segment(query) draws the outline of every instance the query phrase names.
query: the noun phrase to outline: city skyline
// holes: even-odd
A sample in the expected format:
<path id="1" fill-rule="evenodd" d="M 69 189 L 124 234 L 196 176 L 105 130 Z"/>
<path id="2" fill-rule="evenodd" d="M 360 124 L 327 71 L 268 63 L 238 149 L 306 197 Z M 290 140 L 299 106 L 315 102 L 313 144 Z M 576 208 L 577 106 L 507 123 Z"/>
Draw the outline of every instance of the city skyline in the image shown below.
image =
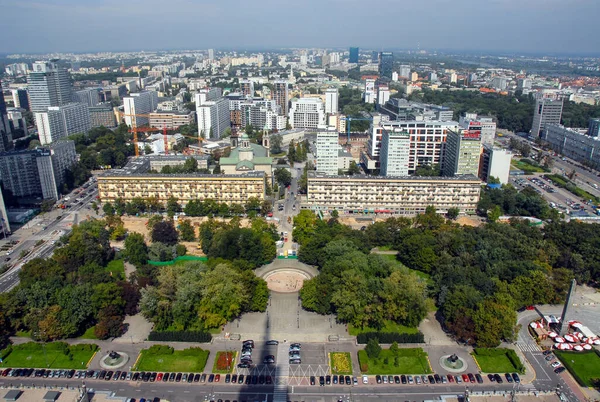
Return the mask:
<path id="1" fill-rule="evenodd" d="M 553 53 L 560 54 L 589 54 L 597 52 L 599 41 L 593 31 L 594 15 L 600 14 L 600 3 L 589 0 L 580 0 L 569 3 L 556 1 L 544 2 L 533 0 L 524 5 L 514 0 L 479 3 L 472 0 L 463 0 L 447 3 L 431 0 L 414 4 L 389 0 L 374 9 L 366 3 L 329 0 L 318 3 L 318 14 L 310 4 L 277 4 L 270 0 L 248 3 L 201 1 L 192 4 L 184 0 L 166 3 L 156 1 L 119 3 L 113 0 L 106 0 L 87 4 L 70 0 L 51 0 L 45 3 L 4 1 L 0 4 L 5 17 L 0 24 L 4 33 L 0 53 L 112 51 L 125 51 L 139 49 L 214 48 L 343 47 L 352 46 L 388 49 L 469 50 L 473 51 Z M 370 29 L 364 17 L 378 21 L 376 30 Z M 166 25 L 167 29 L 152 29 L 153 24 Z M 218 30 L 223 30 L 224 35 L 213 35 Z M 355 28 L 341 30 L 341 25 Z M 570 29 L 548 29 L 556 26 Z M 289 22 L 299 24 L 292 29 Z M 44 27 L 44 35 L 40 35 L 40 27 Z M 239 10 L 232 16 L 231 9 Z"/>

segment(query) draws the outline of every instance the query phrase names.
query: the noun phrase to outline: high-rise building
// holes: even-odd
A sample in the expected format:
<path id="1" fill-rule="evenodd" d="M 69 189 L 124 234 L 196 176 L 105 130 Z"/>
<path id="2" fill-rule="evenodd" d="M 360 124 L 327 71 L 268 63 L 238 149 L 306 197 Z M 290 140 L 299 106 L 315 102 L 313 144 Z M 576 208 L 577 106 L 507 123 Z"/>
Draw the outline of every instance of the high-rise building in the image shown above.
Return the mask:
<path id="1" fill-rule="evenodd" d="M 365 82 L 364 103 L 375 103 L 376 99 L 375 86 L 375 80 L 373 79 L 366 79 Z"/>
<path id="2" fill-rule="evenodd" d="M 415 71 L 411 73 L 410 72 L 409 78 L 410 76 L 410 81 L 415 82 L 419 80 L 419 77 L 417 72 Z"/>
<path id="3" fill-rule="evenodd" d="M 8 150 L 12 148 L 12 131 L 8 117 L 6 104 L 2 90 L 0 84 L 0 152 Z"/>
<path id="4" fill-rule="evenodd" d="M 521 90 L 527 89 L 531 89 L 532 85 L 532 83 L 531 79 L 526 78 L 522 78 L 517 80 L 517 88 Z"/>
<path id="5" fill-rule="evenodd" d="M 546 125 L 553 124 L 560 124 L 563 107 L 563 99 L 558 99 L 543 98 L 541 99 L 537 99 L 534 111 L 533 122 L 530 135 L 534 138 L 540 137 L 540 132 L 544 130 Z"/>
<path id="6" fill-rule="evenodd" d="M 331 175 L 336 175 L 338 172 L 338 158 L 339 144 L 338 140 L 339 136 L 337 131 L 330 131 L 328 132 L 321 132 L 317 133 L 316 146 L 317 159 L 316 166 L 316 171 Z"/>
<path id="7" fill-rule="evenodd" d="M 496 129 L 496 124 L 491 117 L 480 117 L 475 113 L 466 113 L 465 116 L 461 116 L 459 120 L 460 127 L 464 129 L 471 130 L 477 130 L 481 131 L 481 139 L 482 145 L 493 145 L 495 137 Z"/>
<path id="8" fill-rule="evenodd" d="M 13 89 L 12 92 L 14 106 L 17 108 L 28 110 L 30 109 L 29 98 L 27 90 L 23 88 L 18 88 L 20 89 Z"/>
<path id="9" fill-rule="evenodd" d="M 378 63 L 379 61 L 379 52 L 375 51 L 372 51 L 371 54 L 371 63 Z"/>
<path id="10" fill-rule="evenodd" d="M 289 114 L 289 123 L 294 128 L 308 128 L 317 129 L 326 128 L 325 109 L 322 101 L 318 98 L 301 98 L 292 100 L 292 105 Z"/>
<path id="11" fill-rule="evenodd" d="M 218 87 L 211 87 L 209 88 L 204 88 L 199 90 L 195 95 L 195 100 L 196 106 L 204 104 L 204 102 L 209 101 L 216 100 L 222 96 L 222 89 Z"/>
<path id="12" fill-rule="evenodd" d="M 196 113 L 198 121 L 198 132 L 201 137 L 208 139 L 220 139 L 227 128 L 231 127 L 230 118 L 229 101 L 225 98 L 221 97 L 213 100 L 208 100 L 196 105 Z"/>
<path id="13" fill-rule="evenodd" d="M 58 199 L 58 191 L 64 182 L 67 169 L 71 167 L 77 160 L 74 141 L 59 141 L 47 147 L 40 147 L 33 150 L 16 151 L 0 153 L 0 176 L 4 188 L 10 190 L 15 197 L 25 197 L 40 196 L 46 199 Z"/>
<path id="14" fill-rule="evenodd" d="M 195 111 L 162 111 L 158 112 L 153 112 L 149 114 L 149 126 L 159 128 L 176 129 L 181 126 L 189 125 L 195 122 Z"/>
<path id="15" fill-rule="evenodd" d="M 548 124 L 545 128 L 542 137 L 550 146 L 555 151 L 569 158 L 597 169 L 600 167 L 600 137 L 594 137 L 580 131 L 562 126 L 557 124 Z"/>
<path id="16" fill-rule="evenodd" d="M 379 85 L 377 89 L 377 101 L 378 105 L 384 105 L 390 98 L 390 91 L 388 86 L 386 85 Z"/>
<path id="17" fill-rule="evenodd" d="M 477 130 L 460 130 L 454 131 L 450 130 L 447 134 L 443 160 L 442 165 L 442 172 L 444 176 L 464 175 L 471 174 L 477 176 L 479 173 L 479 166 L 481 155 L 481 132 Z"/>
<path id="18" fill-rule="evenodd" d="M 211 61 L 215 60 L 214 59 L 214 49 L 208 49 L 208 59 Z"/>
<path id="19" fill-rule="evenodd" d="M 408 176 L 409 160 L 410 136 L 407 132 L 397 132 L 384 130 L 382 136 L 382 144 L 380 154 L 380 171 L 382 176 Z"/>
<path id="20" fill-rule="evenodd" d="M 325 112 L 329 114 L 336 114 L 338 111 L 338 104 L 339 94 L 337 88 L 328 88 L 325 92 Z"/>
<path id="21" fill-rule="evenodd" d="M 243 95 L 248 96 L 254 96 L 254 82 L 249 80 L 244 80 L 240 81 L 240 88 Z"/>
<path id="22" fill-rule="evenodd" d="M 599 138 L 600 136 L 600 119 L 590 119 L 590 121 L 588 131 L 588 135 L 592 137 Z"/>
<path id="23" fill-rule="evenodd" d="M 359 48 L 357 47 L 350 47 L 349 50 L 349 63 L 358 63 L 359 61 Z"/>
<path id="24" fill-rule="evenodd" d="M 67 136 L 78 133 L 87 133 L 91 127 L 90 115 L 87 106 L 81 103 L 70 103 L 62 106 L 49 107 L 46 112 L 39 112 L 35 114 L 40 142 L 43 145 L 49 144 Z"/>
<path id="25" fill-rule="evenodd" d="M 391 78 L 393 69 L 394 60 L 392 52 L 379 52 L 379 74 L 384 77 Z"/>
<path id="26" fill-rule="evenodd" d="M 393 73 L 392 71 L 392 81 L 397 82 L 399 78 L 399 74 L 398 73 L 394 71 Z"/>
<path id="27" fill-rule="evenodd" d="M 438 77 L 437 79 L 437 74 L 434 72 L 430 72 L 429 76 L 429 80 L 430 82 L 434 82 L 437 81 Z"/>
<path id="28" fill-rule="evenodd" d="M 136 127 L 148 124 L 150 120 L 145 116 L 135 116 L 140 115 L 148 114 L 156 110 L 158 103 L 158 93 L 155 91 L 145 91 L 131 94 L 131 96 L 123 98 L 124 116 L 125 123 L 129 126 L 131 126 L 135 123 Z"/>
<path id="29" fill-rule="evenodd" d="M 97 127 L 103 126 L 108 128 L 112 128 L 117 127 L 117 122 L 114 110 L 110 103 L 102 103 L 92 107 L 87 107 L 90 115 L 90 123 L 92 128 Z"/>
<path id="30" fill-rule="evenodd" d="M 11 108 L 7 110 L 8 119 L 14 135 L 15 130 L 21 130 L 25 136 L 29 135 L 27 126 L 27 122 L 24 115 L 25 110 L 20 108 Z"/>
<path id="31" fill-rule="evenodd" d="M 512 154 L 510 151 L 500 148 L 495 148 L 490 145 L 484 145 L 482 154 L 481 155 L 480 172 L 479 177 L 484 181 L 488 182 L 491 177 L 498 179 L 501 184 L 507 184 L 509 180 L 510 169 L 511 167 Z"/>
<path id="32" fill-rule="evenodd" d="M 276 101 L 279 106 L 281 107 L 281 111 L 283 115 L 287 116 L 289 111 L 288 102 L 288 81 L 275 81 L 273 85 L 274 87 L 273 93 L 271 98 Z"/>
<path id="33" fill-rule="evenodd" d="M 410 78 L 410 74 L 411 70 L 409 65 L 401 65 L 399 69 L 399 77 L 401 77 L 406 79 Z"/>
<path id="34" fill-rule="evenodd" d="M 72 102 L 73 98 L 70 76 L 66 68 L 59 67 L 55 62 L 34 62 L 32 71 L 27 76 L 30 108 L 33 113 L 46 111 L 48 107 L 55 106 L 61 106 Z"/>
<path id="35" fill-rule="evenodd" d="M 74 92 L 74 101 L 85 104 L 91 107 L 99 104 L 100 102 L 99 90 L 96 88 L 88 88 Z"/>

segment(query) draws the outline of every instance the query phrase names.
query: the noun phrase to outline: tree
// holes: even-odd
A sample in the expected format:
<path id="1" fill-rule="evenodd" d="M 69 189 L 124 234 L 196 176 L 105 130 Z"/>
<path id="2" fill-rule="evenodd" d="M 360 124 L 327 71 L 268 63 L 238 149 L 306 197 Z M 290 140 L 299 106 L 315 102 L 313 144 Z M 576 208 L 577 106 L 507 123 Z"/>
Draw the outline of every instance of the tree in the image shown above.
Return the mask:
<path id="1" fill-rule="evenodd" d="M 448 209 L 447 214 L 446 214 L 448 219 L 454 220 L 458 217 L 460 213 L 460 209 L 455 207 L 453 207 Z"/>
<path id="2" fill-rule="evenodd" d="M 155 224 L 152 229 L 151 236 L 153 242 L 158 242 L 162 243 L 166 245 L 172 246 L 176 244 L 178 239 L 178 234 L 172 222 L 162 221 Z"/>
<path id="3" fill-rule="evenodd" d="M 192 225 L 190 220 L 189 219 L 185 219 L 180 222 L 179 227 L 180 237 L 182 241 L 186 241 L 191 242 L 196 240 L 196 236 L 194 227 Z"/>
<path id="4" fill-rule="evenodd" d="M 277 168 L 274 173 L 275 178 L 276 180 L 281 186 L 286 187 L 290 185 L 292 180 L 292 178 L 291 174 L 289 170 L 285 168 Z"/>
<path id="5" fill-rule="evenodd" d="M 123 315 L 113 306 L 107 306 L 98 313 L 98 322 L 94 329 L 94 335 L 99 339 L 103 340 L 105 339 L 118 337 L 122 335 L 124 331 L 123 319 L 124 319 Z"/>
<path id="6" fill-rule="evenodd" d="M 124 255 L 127 260 L 133 264 L 138 267 L 147 263 L 148 259 L 148 250 L 142 234 L 134 232 L 129 234 L 125 240 L 124 244 L 125 248 L 124 251 Z"/>
<path id="7" fill-rule="evenodd" d="M 173 217 L 176 213 L 180 212 L 181 208 L 176 197 L 172 196 L 168 198 L 167 203 L 167 210 L 168 216 Z"/>
<path id="8" fill-rule="evenodd" d="M 337 219 L 339 217 L 339 213 L 338 211 L 334 209 L 331 213 L 331 217 L 335 219 Z"/>
<path id="9" fill-rule="evenodd" d="M 380 356 L 382 349 L 377 338 L 370 338 L 367 343 L 365 347 L 365 352 L 366 350 L 367 356 L 371 359 L 376 359 Z"/>
<path id="10" fill-rule="evenodd" d="M 488 212 L 488 220 L 491 222 L 495 222 L 499 219 L 502 214 L 502 210 L 501 210 L 500 206 L 496 205 Z"/>
<path id="11" fill-rule="evenodd" d="M 271 135 L 270 138 L 270 149 L 271 153 L 276 154 L 278 154 L 282 152 L 282 139 L 281 135 L 277 134 L 275 135 Z"/>

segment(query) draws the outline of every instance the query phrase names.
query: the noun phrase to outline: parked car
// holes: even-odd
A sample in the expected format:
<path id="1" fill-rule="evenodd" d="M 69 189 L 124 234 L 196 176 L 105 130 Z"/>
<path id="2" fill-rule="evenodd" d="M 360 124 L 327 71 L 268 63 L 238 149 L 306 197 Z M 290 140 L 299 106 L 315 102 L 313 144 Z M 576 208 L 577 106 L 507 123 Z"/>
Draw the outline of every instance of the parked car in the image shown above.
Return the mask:
<path id="1" fill-rule="evenodd" d="M 265 343 L 268 345 L 277 345 L 280 343 L 276 340 L 270 340 Z"/>
<path id="2" fill-rule="evenodd" d="M 512 373 L 512 377 L 515 383 L 520 383 L 520 378 L 518 374 L 516 373 Z"/>
<path id="3" fill-rule="evenodd" d="M 367 384 L 369 383 L 368 376 L 364 375 L 362 377 L 363 384 Z"/>
<path id="4" fill-rule="evenodd" d="M 315 378 L 314 376 L 310 376 L 310 385 L 315 385 Z"/>

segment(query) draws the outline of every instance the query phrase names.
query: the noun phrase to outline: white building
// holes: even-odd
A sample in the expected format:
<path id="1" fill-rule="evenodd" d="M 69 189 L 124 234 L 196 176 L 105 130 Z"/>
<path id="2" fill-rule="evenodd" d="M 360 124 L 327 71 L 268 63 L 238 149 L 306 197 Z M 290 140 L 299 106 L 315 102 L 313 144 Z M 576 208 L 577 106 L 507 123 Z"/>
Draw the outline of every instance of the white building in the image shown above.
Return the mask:
<path id="1" fill-rule="evenodd" d="M 337 132 L 332 131 L 330 132 L 320 132 L 317 134 L 316 145 L 317 160 L 316 167 L 316 171 L 331 175 L 336 175 L 338 172 L 338 162 L 339 144 L 338 140 L 339 136 Z"/>
<path id="2" fill-rule="evenodd" d="M 302 98 L 292 100 L 291 107 L 289 114 L 289 119 L 290 125 L 294 128 L 302 128 L 323 129 L 326 127 L 325 110 L 323 103 L 319 98 Z"/>
<path id="3" fill-rule="evenodd" d="M 149 114 L 149 126 L 159 128 L 175 129 L 181 126 L 185 125 L 189 125 L 195 122 L 195 112 L 193 111 L 189 112 L 154 112 Z"/>
<path id="4" fill-rule="evenodd" d="M 384 105 L 390 98 L 390 91 L 388 86 L 384 86 L 382 85 L 378 87 L 377 94 L 377 103 L 380 105 Z"/>
<path id="5" fill-rule="evenodd" d="M 382 176 L 408 176 L 410 140 L 410 135 L 406 132 L 397 132 L 384 130 L 382 137 L 382 145 L 380 155 L 380 171 Z"/>
<path id="6" fill-rule="evenodd" d="M 209 88 L 205 88 L 201 89 L 196 93 L 194 98 L 195 100 L 196 106 L 203 105 L 206 101 L 210 101 L 218 99 L 222 96 L 222 92 L 221 88 L 215 87 L 211 87 Z"/>
<path id="7" fill-rule="evenodd" d="M 411 73 L 410 66 L 408 65 L 401 65 L 399 69 L 399 70 L 398 74 L 400 78 L 404 78 L 406 79 L 410 78 L 410 71 Z"/>
<path id="8" fill-rule="evenodd" d="M 154 91 L 143 91 L 145 92 L 133 93 L 131 96 L 123 98 L 124 116 L 125 123 L 129 126 L 136 125 L 136 127 L 148 124 L 149 122 L 149 118 L 144 116 L 133 116 L 136 115 L 148 114 L 156 110 L 158 103 L 158 93 Z"/>
<path id="9" fill-rule="evenodd" d="M 88 88 L 74 92 L 74 101 L 85 104 L 91 107 L 98 105 L 100 102 L 99 90 L 96 88 Z"/>
<path id="10" fill-rule="evenodd" d="M 204 101 L 203 103 L 196 103 L 196 113 L 198 121 L 198 134 L 204 138 L 218 139 L 222 136 L 226 129 L 231 127 L 230 113 L 229 108 L 229 101 L 225 98 L 216 98 L 218 99 Z M 200 96 L 200 93 L 195 96 Z"/>
<path id="11" fill-rule="evenodd" d="M 336 114 L 338 111 L 338 104 L 339 94 L 337 88 L 328 88 L 325 93 L 325 112 L 329 114 Z"/>
<path id="12" fill-rule="evenodd" d="M 537 99 L 534 112 L 532 127 L 530 135 L 534 138 L 540 137 L 540 132 L 544 130 L 546 125 L 556 124 L 560 124 L 563 107 L 563 103 L 562 99 L 541 98 L 543 99 Z"/>
<path id="13" fill-rule="evenodd" d="M 29 93 L 30 108 L 33 113 L 46 111 L 48 107 L 64 105 L 73 102 L 72 88 L 68 71 L 64 68 L 60 67 L 54 62 L 43 62 L 39 61 L 34 63 L 32 71 L 28 74 L 27 81 L 28 85 L 27 89 Z"/>
<path id="14" fill-rule="evenodd" d="M 582 163 L 584 162 L 589 165 L 595 168 L 600 167 L 600 138 L 591 136 L 573 129 L 567 128 L 557 124 L 546 125 L 543 138 L 556 152 Z"/>
<path id="15" fill-rule="evenodd" d="M 504 149 L 498 148 L 488 145 L 484 145 L 481 160 L 479 177 L 486 182 L 492 177 L 497 178 L 501 184 L 507 184 L 509 180 L 510 169 L 511 167 L 511 162 L 513 154 L 509 151 Z"/>
<path id="16" fill-rule="evenodd" d="M 395 72 L 395 70 L 392 74 L 392 81 L 394 81 L 394 82 L 398 81 L 399 77 L 399 76 L 398 72 Z"/>
<path id="17" fill-rule="evenodd" d="M 461 128 L 468 130 L 477 130 L 481 131 L 481 139 L 482 145 L 493 145 L 495 137 L 496 131 L 496 124 L 491 117 L 480 117 L 475 113 L 466 113 L 465 116 L 461 116 L 459 120 L 459 124 Z"/>
<path id="18" fill-rule="evenodd" d="M 469 174 L 477 176 L 479 173 L 479 167 L 481 156 L 481 135 L 480 131 L 462 130 L 448 131 L 446 141 L 442 166 L 442 172 L 444 176 L 467 175 Z"/>
<path id="19" fill-rule="evenodd" d="M 373 79 L 366 79 L 365 82 L 364 103 L 375 103 L 376 98 L 375 89 L 375 80 Z"/>
<path id="20" fill-rule="evenodd" d="M 90 115 L 86 105 L 79 103 L 72 103 L 61 106 L 49 107 L 46 112 L 39 112 L 34 115 L 37 123 L 40 142 L 43 145 L 52 143 L 60 139 L 76 133 L 87 133 L 91 127 Z"/>
<path id="21" fill-rule="evenodd" d="M 208 49 L 208 57 L 209 61 L 213 61 L 214 59 L 214 49 Z"/>

